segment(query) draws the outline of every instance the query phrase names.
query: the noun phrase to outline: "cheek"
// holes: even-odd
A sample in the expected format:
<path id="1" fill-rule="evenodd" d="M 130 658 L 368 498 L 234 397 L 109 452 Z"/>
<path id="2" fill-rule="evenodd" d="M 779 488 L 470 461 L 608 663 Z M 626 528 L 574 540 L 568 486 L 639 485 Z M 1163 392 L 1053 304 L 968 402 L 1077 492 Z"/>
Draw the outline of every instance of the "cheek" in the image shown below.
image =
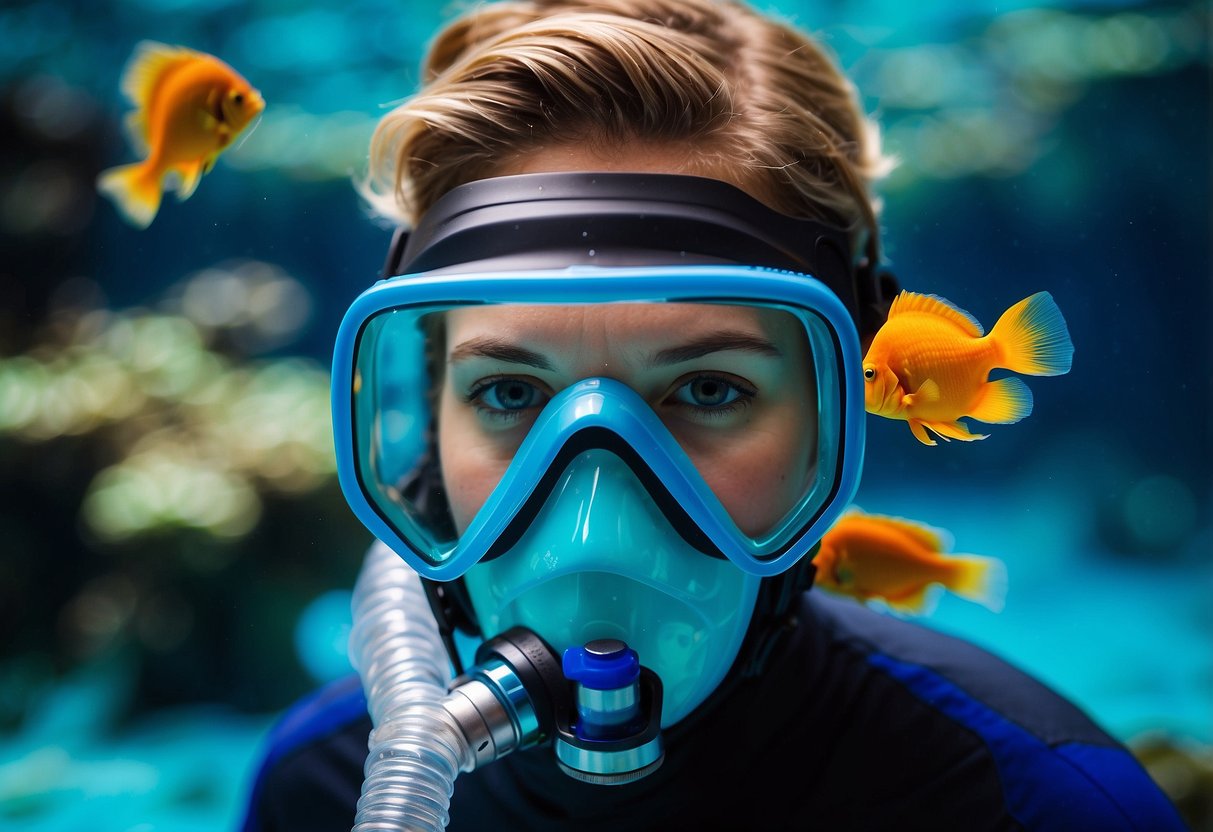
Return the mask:
<path id="1" fill-rule="evenodd" d="M 744 443 L 737 443 L 700 464 L 700 472 L 742 532 L 751 536 L 759 536 L 767 532 L 792 509 L 805 492 L 812 476 L 814 433 L 800 422 L 798 426 L 781 426 L 771 430 L 753 433 Z"/>
<path id="2" fill-rule="evenodd" d="M 500 458 L 485 442 L 479 431 L 469 422 L 467 412 L 448 407 L 441 407 L 438 419 L 438 450 L 443 483 L 457 532 L 463 534 L 502 477 L 509 460 Z"/>
<path id="3" fill-rule="evenodd" d="M 484 468 L 473 463 L 463 454 L 448 454 L 442 450 L 442 474 L 445 488 L 456 530 L 459 534 L 463 534 L 478 511 L 484 504 L 499 478 L 493 479 L 485 476 Z"/>

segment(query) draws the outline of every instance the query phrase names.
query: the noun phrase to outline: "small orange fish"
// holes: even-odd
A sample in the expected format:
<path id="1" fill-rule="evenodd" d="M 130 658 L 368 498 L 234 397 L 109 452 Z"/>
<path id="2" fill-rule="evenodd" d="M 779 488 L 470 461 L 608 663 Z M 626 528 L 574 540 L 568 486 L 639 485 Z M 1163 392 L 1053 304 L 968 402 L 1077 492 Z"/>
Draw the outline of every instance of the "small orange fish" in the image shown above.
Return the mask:
<path id="1" fill-rule="evenodd" d="M 214 56 L 184 48 L 146 41 L 139 44 L 123 75 L 120 87 L 136 108 L 127 118 L 127 128 L 133 145 L 147 156 L 142 162 L 108 169 L 97 178 L 98 189 L 111 198 L 128 223 L 144 229 L 152 222 L 159 208 L 166 174 L 177 175 L 176 194 L 181 201 L 193 194 L 203 174 L 209 172 L 220 155 L 265 107 L 261 94 L 231 67 Z"/>
<path id="2" fill-rule="evenodd" d="M 1001 611 L 1006 589 L 1005 566 L 997 559 L 971 555 L 944 555 L 946 532 L 913 521 L 879 515 L 870 515 L 853 508 L 838 520 L 824 536 L 814 562 L 817 567 L 816 583 L 828 590 L 863 600 L 879 599 L 898 612 L 921 614 L 929 611 L 934 599 L 929 590 L 939 585 L 960 596 L 980 603 L 995 611 Z"/>
<path id="3" fill-rule="evenodd" d="M 914 436 L 925 445 L 936 445 L 926 432 L 927 428 L 942 438 L 969 441 L 987 438 L 970 432 L 958 419 L 964 416 L 988 423 L 1005 424 L 1017 422 L 1031 413 L 1034 399 L 1025 382 L 1013 376 L 989 382 L 989 372 L 996 367 L 1031 375 L 1053 376 L 1069 372 L 1074 349 L 1063 316 L 1048 291 L 1037 293 L 1015 304 L 1003 314 L 987 336 L 973 317 L 937 296 L 903 292 L 892 303 L 887 320 L 875 336 L 863 361 L 866 411 L 888 418 L 907 420 Z"/>

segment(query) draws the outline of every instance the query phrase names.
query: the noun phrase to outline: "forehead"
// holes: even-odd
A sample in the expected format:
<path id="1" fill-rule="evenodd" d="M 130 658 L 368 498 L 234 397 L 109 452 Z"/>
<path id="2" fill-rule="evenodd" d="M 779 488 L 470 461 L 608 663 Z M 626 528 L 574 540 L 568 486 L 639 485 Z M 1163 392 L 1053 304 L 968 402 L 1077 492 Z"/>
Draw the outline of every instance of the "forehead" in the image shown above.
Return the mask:
<path id="1" fill-rule="evenodd" d="M 633 303 L 570 305 L 505 305 L 468 307 L 451 310 L 447 315 L 448 346 L 470 338 L 490 336 L 504 340 L 558 346 L 565 344 L 585 345 L 597 341 L 618 346 L 689 340 L 726 331 L 750 334 L 780 343 L 791 343 L 800 328 L 796 318 L 786 311 L 761 307 L 713 304 Z"/>

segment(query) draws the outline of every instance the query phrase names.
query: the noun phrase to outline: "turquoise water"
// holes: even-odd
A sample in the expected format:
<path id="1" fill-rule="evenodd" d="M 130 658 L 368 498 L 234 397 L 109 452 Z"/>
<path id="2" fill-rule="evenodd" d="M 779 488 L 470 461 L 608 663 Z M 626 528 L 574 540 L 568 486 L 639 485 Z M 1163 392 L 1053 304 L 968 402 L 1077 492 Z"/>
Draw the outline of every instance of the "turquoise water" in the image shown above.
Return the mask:
<path id="1" fill-rule="evenodd" d="M 1009 592 L 1001 613 L 946 595 L 925 624 L 967 638 L 1020 666 L 1071 699 L 1121 741 L 1158 731 L 1207 743 L 1213 742 L 1213 615 L 1208 600 L 1213 590 L 1213 570 L 1207 565 L 1108 562 L 1107 554 L 1081 548 L 1083 532 L 1070 503 L 1012 491 L 959 489 L 907 500 L 904 494 L 865 492 L 860 502 L 866 510 L 926 519 L 953 532 L 957 550 L 1001 557 L 1009 569 Z M 250 716 L 219 707 L 177 707 L 143 717 L 116 731 L 105 730 L 105 706 L 122 698 L 121 674 L 113 666 L 84 674 L 55 691 L 30 720 L 23 735 L 0 743 L 0 818 L 31 832 L 88 828 L 98 832 L 209 831 L 233 826 L 238 820 L 261 739 L 271 723 L 271 715 Z M 338 589 L 319 597 L 299 623 L 303 659 L 320 680 L 348 672 L 343 649 L 349 623 L 348 593 Z M 989 505 L 997 505 L 1003 529 L 995 533 Z"/>
<path id="2" fill-rule="evenodd" d="M 375 0 L 241 4 L 225 0 L 133 0 L 115 4 L 19 0 L 0 7 L 0 342 L 0 829 L 141 832 L 228 829 L 237 821 L 262 736 L 284 706 L 317 684 L 347 672 L 348 592 L 368 539 L 336 493 L 326 406 L 331 342 L 342 311 L 379 270 L 389 233 L 368 220 L 349 181 L 364 166 L 368 136 L 387 105 L 413 91 L 423 47 L 450 8 Z M 946 596 L 925 623 L 976 642 L 1042 678 L 1125 742 L 1151 731 L 1213 745 L 1213 353 L 1210 349 L 1209 22 L 1206 2 L 978 3 L 779 0 L 765 5 L 823 36 L 858 84 L 901 164 L 883 185 L 889 263 L 908 289 L 943 294 L 989 326 L 1007 306 L 1037 290 L 1053 292 L 1077 345 L 1073 371 L 1060 379 L 1029 379 L 1037 409 L 1019 425 L 992 427 L 987 441 L 922 448 L 903 425 L 871 417 L 861 507 L 949 529 L 956 550 L 1002 559 L 1010 587 L 1001 613 Z M 134 158 L 119 126 L 128 108 L 117 88 L 125 60 L 143 37 L 211 50 L 244 72 L 269 102 L 258 128 L 225 155 L 187 202 L 167 201 L 151 229 L 133 231 L 94 193 L 97 171 Z"/>
<path id="3" fill-rule="evenodd" d="M 0 827 L 40 832 L 87 829 L 103 832 L 151 832 L 158 829 L 179 832 L 208 832 L 235 827 L 246 793 L 245 775 L 253 760 L 257 742 L 269 719 L 236 714 L 220 708 L 180 708 L 152 715 L 113 735 L 92 740 L 67 735 L 28 742 L 8 741 L 0 749 Z"/>
<path id="4" fill-rule="evenodd" d="M 1160 730 L 1210 743 L 1213 739 L 1213 569 L 1209 563 L 1154 563 L 1118 560 L 1082 544 L 1082 528 L 1075 523 L 1072 502 L 1060 502 L 1043 492 L 1033 492 L 1031 503 L 994 488 L 919 498 L 919 505 L 901 495 L 873 495 L 864 508 L 926 519 L 953 532 L 957 550 L 1000 557 L 1009 569 L 1006 607 L 999 613 L 947 595 L 926 624 L 972 641 L 1015 663 L 1072 700 L 1114 735 L 1126 742 L 1147 731 Z"/>

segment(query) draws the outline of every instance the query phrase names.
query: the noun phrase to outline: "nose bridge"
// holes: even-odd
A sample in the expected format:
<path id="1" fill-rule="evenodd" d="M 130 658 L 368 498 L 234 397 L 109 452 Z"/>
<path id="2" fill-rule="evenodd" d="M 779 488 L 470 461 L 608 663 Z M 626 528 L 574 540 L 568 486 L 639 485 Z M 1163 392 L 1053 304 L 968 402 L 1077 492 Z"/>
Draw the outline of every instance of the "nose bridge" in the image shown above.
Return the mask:
<path id="1" fill-rule="evenodd" d="M 618 366 L 620 360 L 619 351 L 613 337 L 615 328 L 611 324 L 611 315 L 617 311 L 609 307 L 603 308 L 580 306 L 569 309 L 569 325 L 578 333 L 568 359 L 575 373 L 584 378 L 593 377 L 618 378 L 619 368 L 611 369 L 612 361 Z"/>

